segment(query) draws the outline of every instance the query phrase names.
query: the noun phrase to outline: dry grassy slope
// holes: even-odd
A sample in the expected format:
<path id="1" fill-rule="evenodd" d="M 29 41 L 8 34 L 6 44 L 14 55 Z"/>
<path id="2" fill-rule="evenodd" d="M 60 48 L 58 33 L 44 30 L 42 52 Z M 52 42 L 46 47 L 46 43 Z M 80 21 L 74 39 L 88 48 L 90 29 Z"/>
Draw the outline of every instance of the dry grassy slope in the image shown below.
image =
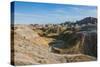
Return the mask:
<path id="1" fill-rule="evenodd" d="M 88 57 L 89 60 L 95 60 L 95 58 L 86 56 L 87 55 L 77 55 L 75 56 L 71 55 L 70 57 L 66 55 L 61 55 L 52 53 L 48 51 L 48 41 L 41 37 L 35 32 L 27 25 L 15 25 L 14 30 L 14 44 L 11 44 L 15 46 L 14 47 L 14 52 L 11 53 L 14 53 L 14 61 L 12 61 L 16 64 L 14 65 L 20 65 L 35 64 L 46 64 L 57 63 L 61 63 L 70 62 L 74 61 L 74 58 L 79 56 L 80 57 L 82 58 L 75 59 L 78 61 L 84 61 L 84 59 L 82 57 L 84 56 L 85 59 L 86 57 L 85 61 Z M 13 51 L 13 48 L 11 48 L 12 49 Z M 73 57 L 73 61 L 72 59 Z"/>

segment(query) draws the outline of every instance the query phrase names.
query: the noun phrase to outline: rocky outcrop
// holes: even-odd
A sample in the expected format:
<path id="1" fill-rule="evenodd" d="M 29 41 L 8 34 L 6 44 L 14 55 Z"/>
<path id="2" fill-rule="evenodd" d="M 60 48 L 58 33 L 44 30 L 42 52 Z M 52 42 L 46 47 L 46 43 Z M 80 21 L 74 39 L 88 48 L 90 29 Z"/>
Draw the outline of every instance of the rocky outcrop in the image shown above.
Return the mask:
<path id="1" fill-rule="evenodd" d="M 89 26 L 90 27 L 89 25 L 87 28 L 87 30 L 77 32 L 69 33 L 71 34 L 65 33 L 66 36 L 63 36 L 61 33 L 60 37 L 63 39 L 61 40 L 65 42 L 61 43 L 59 43 L 57 44 L 56 40 L 54 44 L 53 42 L 52 50 L 53 52 L 63 54 L 80 54 L 81 53 L 92 56 L 97 57 L 97 36 L 96 27 L 95 30 L 92 28 L 90 30 Z M 89 31 L 88 29 L 89 27 Z M 61 37 L 62 36 L 64 37 Z"/>
<path id="2" fill-rule="evenodd" d="M 12 35 L 14 35 L 14 37 L 12 37 L 12 43 L 11 47 L 12 45 L 11 49 L 12 55 L 11 54 L 12 58 L 11 56 L 12 64 L 15 65 L 21 65 L 36 64 L 46 64 L 50 63 L 48 64 L 55 63 L 61 63 L 66 61 L 63 61 L 63 58 L 61 62 L 60 59 L 64 57 L 59 56 L 55 56 L 55 55 L 49 52 L 48 48 L 48 44 L 46 40 L 44 39 L 46 38 L 41 37 L 33 30 L 27 25 L 15 25 L 14 27 L 14 31 L 12 28 Z"/>
<path id="3" fill-rule="evenodd" d="M 76 23 L 80 25 L 85 24 L 90 24 L 88 23 L 93 24 L 97 24 L 97 18 L 91 17 L 87 17 L 83 19 L 76 22 Z"/>
<path id="4" fill-rule="evenodd" d="M 96 58 L 86 55 L 82 54 L 69 55 L 65 54 L 56 54 L 49 51 L 49 47 L 48 43 L 49 44 L 47 40 L 46 39 L 46 38 L 39 36 L 37 32 L 31 29 L 32 28 L 28 25 L 25 25 L 21 24 L 19 25 L 14 25 L 16 26 L 12 27 L 11 32 L 11 37 L 12 35 L 11 41 L 12 39 L 11 44 L 11 64 L 16 65 L 21 65 L 36 64 L 46 64 L 61 63 L 71 62 L 80 61 L 87 61 L 96 60 Z M 73 59 L 76 58 L 75 60 Z"/>

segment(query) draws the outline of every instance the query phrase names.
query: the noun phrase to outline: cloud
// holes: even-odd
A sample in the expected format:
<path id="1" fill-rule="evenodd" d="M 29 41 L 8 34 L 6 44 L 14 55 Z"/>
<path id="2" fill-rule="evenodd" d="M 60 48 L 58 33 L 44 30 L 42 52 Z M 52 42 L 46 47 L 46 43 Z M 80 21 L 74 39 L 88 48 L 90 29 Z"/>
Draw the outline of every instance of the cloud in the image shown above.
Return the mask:
<path id="1" fill-rule="evenodd" d="M 53 11 L 53 13 L 58 14 L 65 14 L 67 12 L 63 9 L 57 9 Z"/>
<path id="2" fill-rule="evenodd" d="M 44 17 L 44 15 L 34 14 L 29 14 L 19 13 L 15 13 L 15 17 L 19 16 L 22 17 Z"/>
<path id="3" fill-rule="evenodd" d="M 73 9 L 72 7 L 73 13 L 77 13 L 75 14 L 79 15 L 83 16 L 81 15 L 86 16 L 96 16 L 97 10 L 93 8 L 89 9 L 91 8 L 83 8 L 79 7 L 81 8 L 75 7 Z"/>

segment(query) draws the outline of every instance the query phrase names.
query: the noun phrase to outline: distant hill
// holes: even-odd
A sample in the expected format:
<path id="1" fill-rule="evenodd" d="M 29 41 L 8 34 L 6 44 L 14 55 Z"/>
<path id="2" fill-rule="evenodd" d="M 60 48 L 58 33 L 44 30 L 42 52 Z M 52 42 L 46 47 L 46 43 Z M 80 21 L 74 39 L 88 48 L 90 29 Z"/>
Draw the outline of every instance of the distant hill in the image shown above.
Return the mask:
<path id="1" fill-rule="evenodd" d="M 89 24 L 87 23 L 93 24 L 97 23 L 97 18 L 91 17 L 87 17 L 81 20 L 77 21 L 76 20 L 76 24 L 82 25 L 83 24 Z"/>
<path id="2" fill-rule="evenodd" d="M 87 17 L 85 18 L 84 18 L 75 22 L 68 21 L 64 21 L 66 22 L 59 24 L 62 25 L 72 25 L 79 24 L 77 25 L 88 24 L 90 23 L 91 24 L 96 24 L 97 22 L 97 18 L 91 17 Z"/>

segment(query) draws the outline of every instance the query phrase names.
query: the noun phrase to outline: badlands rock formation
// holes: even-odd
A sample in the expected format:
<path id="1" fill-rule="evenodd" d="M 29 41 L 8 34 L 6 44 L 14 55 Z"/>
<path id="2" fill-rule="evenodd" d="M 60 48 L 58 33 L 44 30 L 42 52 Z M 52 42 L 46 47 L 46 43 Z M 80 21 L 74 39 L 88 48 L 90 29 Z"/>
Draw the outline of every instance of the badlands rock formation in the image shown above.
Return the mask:
<path id="1" fill-rule="evenodd" d="M 58 54 L 53 52 L 48 49 L 50 49 L 49 47 L 49 43 L 50 43 L 48 38 L 44 37 L 42 37 L 39 35 L 38 34 L 38 33 L 31 28 L 30 25 L 23 25 L 19 24 L 21 25 L 14 25 L 16 26 L 12 27 L 11 32 L 11 54 L 12 52 L 11 57 L 11 64 L 16 65 L 21 65 L 36 64 L 47 64 L 62 63 L 72 62 L 87 61 L 96 60 L 96 58 L 92 56 L 86 55 L 81 53 L 79 54 Z"/>

